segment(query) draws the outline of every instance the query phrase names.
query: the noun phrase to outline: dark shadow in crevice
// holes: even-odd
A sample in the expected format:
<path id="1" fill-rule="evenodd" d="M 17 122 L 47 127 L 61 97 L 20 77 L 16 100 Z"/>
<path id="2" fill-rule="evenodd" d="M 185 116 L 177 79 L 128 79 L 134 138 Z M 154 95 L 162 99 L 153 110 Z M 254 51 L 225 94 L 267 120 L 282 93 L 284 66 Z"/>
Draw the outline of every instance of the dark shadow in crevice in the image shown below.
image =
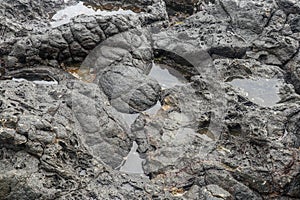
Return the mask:
<path id="1" fill-rule="evenodd" d="M 163 64 L 171 67 L 180 72 L 184 77 L 186 79 L 189 81 L 191 81 L 191 77 L 195 75 L 199 75 L 199 73 L 191 63 L 182 57 L 175 53 L 168 51 L 160 49 L 156 49 L 154 53 L 155 57 L 155 59 L 154 59 L 156 63 Z"/>

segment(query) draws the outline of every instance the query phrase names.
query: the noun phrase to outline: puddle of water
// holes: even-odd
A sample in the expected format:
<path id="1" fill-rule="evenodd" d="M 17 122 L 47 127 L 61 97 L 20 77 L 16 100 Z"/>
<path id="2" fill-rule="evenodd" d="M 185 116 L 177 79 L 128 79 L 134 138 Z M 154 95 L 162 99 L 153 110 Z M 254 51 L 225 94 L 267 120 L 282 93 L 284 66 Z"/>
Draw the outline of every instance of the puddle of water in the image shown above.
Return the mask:
<path id="1" fill-rule="evenodd" d="M 180 72 L 166 65 L 153 63 L 152 66 L 152 68 L 149 74 L 149 76 L 155 79 L 156 79 L 163 89 L 171 88 L 177 85 L 183 85 L 187 83 L 188 82 Z"/>
<path id="2" fill-rule="evenodd" d="M 231 85 L 235 88 L 237 88 L 241 89 L 243 95 L 249 99 L 251 101 L 261 106 L 266 107 L 274 106 L 280 99 L 279 94 L 278 96 L 279 90 L 280 80 L 276 79 L 265 79 L 261 78 L 256 80 L 244 79 L 236 79 L 228 83 Z"/>
<path id="3" fill-rule="evenodd" d="M 108 16 L 120 14 L 123 15 L 127 15 L 131 14 L 133 15 L 137 14 L 130 10 L 123 10 L 122 8 L 118 8 L 120 9 L 116 11 L 111 10 L 113 11 L 102 10 L 96 9 L 82 2 L 79 2 L 78 4 L 71 6 L 66 7 L 65 9 L 61 10 L 56 13 L 51 17 L 51 21 L 50 23 L 53 28 L 57 27 L 61 25 L 69 23 L 71 19 L 82 14 L 89 15 L 97 15 Z"/>
<path id="4" fill-rule="evenodd" d="M 139 115 L 139 113 L 135 114 L 128 114 L 119 112 L 122 118 L 120 119 L 124 120 L 129 127 L 132 125 Z"/>
<path id="5" fill-rule="evenodd" d="M 37 80 L 32 82 L 34 82 L 34 83 L 42 85 L 58 85 L 58 82 L 56 81 L 47 81 L 41 80 Z"/>
<path id="6" fill-rule="evenodd" d="M 120 115 L 122 120 L 126 122 L 126 124 L 130 127 L 138 117 L 141 114 L 139 113 L 134 114 L 130 114 L 119 112 L 118 112 Z M 161 108 L 161 105 L 159 101 L 158 101 L 156 105 L 155 105 L 149 109 L 145 111 L 142 112 L 142 113 L 154 116 Z"/>
<path id="7" fill-rule="evenodd" d="M 156 105 L 145 111 L 143 112 L 149 115 L 156 115 L 157 113 L 161 108 L 161 103 L 158 101 Z"/>
<path id="8" fill-rule="evenodd" d="M 141 159 L 138 152 L 137 151 L 138 146 L 136 142 L 133 142 L 132 148 L 131 149 L 129 153 L 126 157 L 123 163 L 121 164 L 120 171 L 123 172 L 131 174 L 139 174 L 143 176 L 145 176 L 144 171 L 142 167 L 142 163 L 145 162 L 145 159 Z M 135 114 L 130 114 L 120 113 L 120 114 L 123 119 L 127 124 L 130 127 L 134 122 L 140 114 L 139 113 Z M 149 109 L 143 112 L 151 115 L 155 115 L 161 107 L 159 100 L 156 105 Z"/>
<path id="9" fill-rule="evenodd" d="M 52 81 L 38 80 L 33 80 L 35 81 L 30 81 L 32 82 L 39 85 L 58 85 L 58 82 L 56 81 Z M 23 78 L 12 78 L 12 80 L 18 82 L 27 81 L 29 81 Z"/>
<path id="10" fill-rule="evenodd" d="M 142 167 L 142 163 L 146 160 L 140 158 L 139 154 L 137 151 L 138 146 L 136 142 L 133 142 L 133 145 L 129 153 L 125 159 L 125 163 L 121 166 L 120 171 L 123 172 L 133 174 L 139 174 L 144 175 L 144 171 Z"/>

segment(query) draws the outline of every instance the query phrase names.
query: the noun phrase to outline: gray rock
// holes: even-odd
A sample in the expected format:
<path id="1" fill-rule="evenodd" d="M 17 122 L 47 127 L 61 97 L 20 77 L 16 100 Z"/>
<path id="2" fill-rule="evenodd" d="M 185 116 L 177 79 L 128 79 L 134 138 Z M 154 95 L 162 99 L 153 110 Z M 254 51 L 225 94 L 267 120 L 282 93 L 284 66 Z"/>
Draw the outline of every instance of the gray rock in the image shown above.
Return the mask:
<path id="1" fill-rule="evenodd" d="M 293 59 L 292 59 L 285 65 L 284 69 L 286 70 L 288 78 L 287 81 L 292 84 L 293 84 L 297 93 L 300 94 L 300 70 L 299 66 L 300 60 L 300 53 L 298 52 Z"/>
<path id="2" fill-rule="evenodd" d="M 152 80 L 144 74 L 149 71 L 149 65 L 153 56 L 152 52 L 151 43 L 149 39 L 149 32 L 137 29 L 137 30 L 130 31 L 113 36 L 95 48 L 85 59 L 81 66 L 80 70 L 82 71 L 86 70 L 91 71 L 96 75 L 94 82 L 100 86 L 108 97 L 113 107 L 122 112 L 127 113 L 136 113 L 146 110 L 155 105 L 159 98 L 160 87 L 156 81 Z"/>
<path id="3" fill-rule="evenodd" d="M 207 185 L 206 187 L 202 189 L 204 195 L 206 199 L 216 200 L 219 199 L 233 199 L 233 198 L 230 193 L 229 193 L 225 190 L 216 185 Z"/>
<path id="4" fill-rule="evenodd" d="M 276 33 L 271 33 L 266 36 L 263 36 L 254 42 L 254 46 L 255 50 L 246 54 L 250 57 L 261 61 L 266 63 L 267 64 L 279 65 L 280 66 L 285 64 L 290 60 L 291 60 L 296 53 L 297 53 L 299 46 L 299 42 L 296 40 L 290 37 L 286 36 L 281 36 L 280 34 Z"/>
<path id="5" fill-rule="evenodd" d="M 78 15 L 67 23 L 57 27 L 51 27 L 49 14 L 79 2 L 74 0 L 70 1 L 51 0 L 45 1 L 11 0 L 0 2 L 0 62 L 1 66 L 0 99 L 0 199 L 204 199 L 299 199 L 299 148 L 300 144 L 299 115 L 300 100 L 299 91 L 299 2 L 292 0 L 264 1 L 260 0 L 203 0 L 199 1 L 185 0 L 176 1 L 170 0 L 131 0 L 102 2 L 89 0 L 84 3 L 99 9 L 130 9 L 136 14 L 125 16 Z M 148 76 L 152 62 L 176 69 L 189 82 L 162 90 L 158 82 Z M 142 167 L 147 177 L 117 171 L 124 163 L 134 140 L 138 145 L 138 151 L 145 162 Z M 275 94 L 276 100 L 270 105 L 262 105 L 256 100 L 264 96 L 263 102 L 272 101 Z M 233 85 L 232 81 L 247 81 L 247 87 Z M 147 109 L 156 104 L 158 99 L 162 107 L 148 111 Z M 122 115 L 136 119 L 131 125 Z M 253 84 L 262 79 L 269 84 Z"/>
<path id="6" fill-rule="evenodd" d="M 299 2 L 292 0 L 279 0 L 278 3 L 278 4 L 282 10 L 283 9 L 286 13 L 290 14 L 291 13 L 299 13 L 300 9 L 300 5 Z"/>
<path id="7" fill-rule="evenodd" d="M 2 105 L 1 122 L 2 120 L 1 141 L 1 198 L 8 199 L 15 199 L 21 196 L 25 199 L 48 199 L 59 198 L 64 199 L 75 188 L 81 188 L 83 183 L 87 189 L 95 191 L 96 196 L 106 198 L 118 189 L 113 189 L 111 184 L 116 181 L 120 188 L 123 183 L 119 180 L 127 180 L 125 177 L 112 170 L 122 163 L 123 159 L 130 150 L 131 143 L 122 124 L 114 119 L 117 113 L 108 106 L 106 97 L 95 84 L 86 84 L 74 81 L 66 83 L 67 87 L 63 85 L 37 85 L 28 81 L 17 82 L 13 81 L 1 81 L 1 87 L 2 93 L 1 97 Z M 114 177 L 115 181 L 108 183 L 110 189 L 101 186 L 105 185 L 104 180 L 108 181 L 108 176 Z M 82 195 L 88 197 L 92 193 L 87 193 L 85 189 L 73 195 Z M 115 195 L 128 196 L 133 191 L 123 189 L 124 193 Z M 141 183 L 142 179 L 137 179 L 135 183 L 143 187 Z M 144 196 L 145 192 L 141 192 L 138 196 Z M 104 193 L 96 188 L 103 188 Z M 149 182 L 149 188 L 153 188 Z"/>
<path id="8" fill-rule="evenodd" d="M 156 81 L 152 80 L 145 75 L 141 74 L 138 69 L 128 66 L 118 65 L 111 68 L 103 73 L 100 78 L 99 83 L 104 92 L 108 97 L 115 108 L 120 111 L 126 113 L 135 113 L 140 112 L 146 110 L 155 105 L 159 98 L 160 87 Z"/>
<path id="9" fill-rule="evenodd" d="M 164 4 L 159 0 L 153 2 L 149 5 L 142 3 L 141 8 L 142 6 L 154 13 L 141 13 L 136 16 L 103 16 L 99 15 L 93 16 L 87 16 L 83 15 L 73 18 L 71 23 L 52 29 L 47 25 L 43 31 L 40 26 L 39 28 L 40 32 L 32 32 L 35 34 L 25 35 L 23 36 L 22 40 L 17 41 L 13 41 L 13 45 L 9 44 L 4 44 L 3 48 L 10 52 L 9 55 L 15 57 L 24 64 L 29 62 L 38 63 L 45 59 L 58 59 L 59 62 L 68 62 L 73 61 L 78 62 L 82 62 L 87 55 L 89 51 L 95 47 L 106 38 L 118 33 L 119 33 L 129 30 L 138 26 L 148 25 L 157 21 L 163 21 L 167 18 L 166 14 Z M 35 46 L 37 45 L 32 46 L 31 40 L 42 45 Z M 37 19 L 46 17 L 44 16 L 36 15 Z M 67 5 L 72 4 L 71 0 Z M 31 14 L 35 17 L 35 12 Z M 54 4 L 59 2 L 53 1 Z M 20 25 L 20 29 L 22 29 L 22 25 Z M 2 53 L 6 54 L 9 52 L 4 52 Z M 61 3 L 55 6 L 61 5 Z"/>

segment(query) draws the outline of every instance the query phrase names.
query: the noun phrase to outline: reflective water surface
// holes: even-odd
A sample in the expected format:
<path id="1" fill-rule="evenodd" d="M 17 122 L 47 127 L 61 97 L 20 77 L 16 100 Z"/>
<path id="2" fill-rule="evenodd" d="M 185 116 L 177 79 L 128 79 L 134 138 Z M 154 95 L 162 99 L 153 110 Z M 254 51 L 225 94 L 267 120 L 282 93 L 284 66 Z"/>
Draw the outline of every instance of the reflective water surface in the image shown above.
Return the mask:
<path id="1" fill-rule="evenodd" d="M 159 110 L 161 109 L 161 103 L 158 101 L 156 105 L 155 105 L 149 109 L 143 112 L 144 113 L 148 114 L 149 115 L 156 115 Z"/>
<path id="2" fill-rule="evenodd" d="M 149 74 L 149 76 L 153 78 L 154 79 L 156 79 L 163 89 L 171 88 L 177 85 L 183 85 L 187 83 L 187 81 L 182 74 L 178 71 L 166 65 L 153 63 L 152 68 Z"/>
<path id="3" fill-rule="evenodd" d="M 75 5 L 69 6 L 64 9 L 59 11 L 56 13 L 51 17 L 51 21 L 50 23 L 52 27 L 57 27 L 61 25 L 66 24 L 70 22 L 71 18 L 78 16 L 82 14 L 89 15 L 101 15 L 106 16 L 120 14 L 124 15 L 133 14 L 137 14 L 130 10 L 124 10 L 120 7 L 118 11 L 112 10 L 112 11 L 96 9 L 89 5 L 83 2 L 80 2 Z"/>
<path id="4" fill-rule="evenodd" d="M 242 94 L 246 97 L 251 101 L 261 106 L 265 107 L 274 106 L 280 99 L 279 94 L 278 96 L 279 91 L 279 87 L 281 84 L 280 80 L 276 79 L 265 79 L 262 78 L 254 80 L 248 79 L 236 79 L 228 83 L 231 85 L 235 88 L 241 90 Z"/>
<path id="5" fill-rule="evenodd" d="M 125 163 L 121 166 L 120 171 L 123 172 L 134 174 L 139 174 L 143 175 L 144 173 L 144 171 L 142 167 L 142 163 L 146 160 L 140 158 L 139 153 L 138 154 L 136 150 L 137 150 L 138 146 L 136 142 L 133 142 L 133 145 L 129 153 L 125 159 Z"/>
<path id="6" fill-rule="evenodd" d="M 119 112 L 120 116 L 121 114 L 121 118 L 125 123 L 126 121 L 126 124 L 130 127 L 132 125 L 139 115 L 140 114 L 131 114 L 123 113 Z"/>
<path id="7" fill-rule="evenodd" d="M 136 142 L 134 141 L 131 149 L 126 158 L 124 159 L 124 163 L 121 164 L 120 171 L 132 174 L 139 174 L 144 176 L 144 171 L 142 167 L 142 163 L 145 162 L 145 159 L 141 159 L 139 154 L 137 151 L 138 146 Z M 127 114 L 118 112 L 121 115 L 122 119 L 129 127 L 129 131 L 130 131 L 130 127 L 134 122 L 140 114 L 141 113 L 135 114 Z M 157 104 L 151 108 L 143 112 L 144 113 L 154 116 L 161 108 L 161 106 L 160 102 L 157 102 Z"/>
<path id="8" fill-rule="evenodd" d="M 56 81 L 51 81 L 39 80 L 35 80 L 31 82 L 33 82 L 33 83 L 41 85 L 56 85 L 59 83 Z M 11 80 L 18 82 L 25 81 L 29 81 L 23 78 L 14 78 Z"/>

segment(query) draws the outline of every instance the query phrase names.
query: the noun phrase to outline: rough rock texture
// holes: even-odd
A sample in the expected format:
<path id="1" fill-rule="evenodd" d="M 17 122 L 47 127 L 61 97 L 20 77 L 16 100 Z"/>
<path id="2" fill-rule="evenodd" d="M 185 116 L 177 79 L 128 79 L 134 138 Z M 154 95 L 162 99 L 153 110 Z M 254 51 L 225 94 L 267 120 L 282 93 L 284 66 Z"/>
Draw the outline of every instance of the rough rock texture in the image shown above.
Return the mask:
<path id="1" fill-rule="evenodd" d="M 160 85 L 154 80 L 150 79 L 145 75 L 140 74 L 137 68 L 134 68 L 130 66 L 124 66 L 116 66 L 111 68 L 107 71 L 103 73 L 100 79 L 100 85 L 104 92 L 109 98 L 111 102 L 113 107 L 122 112 L 127 113 L 138 113 L 148 109 L 155 105 L 159 98 L 160 89 Z"/>
<path id="2" fill-rule="evenodd" d="M 68 82 L 64 85 L 50 86 L 39 85 L 26 81 L 21 82 L 9 81 L 1 81 L 1 132 L 0 136 L 1 146 L 1 199 L 64 199 L 93 198 L 104 199 L 116 196 L 125 198 L 129 196 L 136 184 L 142 186 L 149 187 L 149 191 L 156 189 L 139 178 L 129 182 L 125 175 L 114 174 L 111 167 L 116 168 L 121 163 L 123 158 L 128 154 L 131 144 L 124 125 L 115 118 L 111 118 L 117 113 L 108 105 L 108 101 L 105 96 L 96 85 L 73 81 Z M 155 193 L 146 194 L 144 189 L 140 189 L 140 193 L 136 190 L 135 194 L 137 199 L 143 196 L 154 195 Z"/>
<path id="3" fill-rule="evenodd" d="M 300 94 L 300 54 L 298 50 L 298 52 L 294 58 L 289 61 L 284 68 L 286 70 L 287 74 L 287 80 L 288 82 L 293 84 L 297 93 Z"/>
<path id="4" fill-rule="evenodd" d="M 160 87 L 156 81 L 151 79 L 146 75 L 149 71 L 153 56 L 150 33 L 145 30 L 133 30 L 113 36 L 103 42 L 92 51 L 90 53 L 85 59 L 81 65 L 80 71 L 88 70 L 93 72 L 95 76 L 94 82 L 100 86 L 108 97 L 113 106 L 118 110 L 125 113 L 136 113 L 146 110 L 155 105 L 158 100 L 160 91 Z"/>
<path id="5" fill-rule="evenodd" d="M 56 27 L 51 27 L 51 16 L 61 9 L 79 2 L 54 0 L 42 1 L 28 0 L 0 1 L 0 183 L 0 199 L 198 199 L 230 200 L 235 199 L 274 199 L 279 200 L 300 199 L 300 74 L 299 70 L 300 12 L 299 2 L 294 0 L 265 1 L 261 0 L 182 0 L 178 1 L 166 0 L 84 1 L 85 5 L 104 10 L 131 9 L 135 15 L 90 16 L 79 15 L 66 24 Z M 275 94 L 280 100 L 272 105 L 260 105 L 248 92 L 234 86 L 231 81 L 239 79 L 276 81 Z M 179 71 L 189 82 L 163 90 L 157 80 L 148 76 L 153 62 L 167 65 Z M 134 141 L 138 144 L 138 151 L 145 160 L 143 164 L 144 176 L 119 171 L 125 161 Z M 157 111 L 148 111 L 158 100 L 162 106 Z M 138 116 L 129 128 L 127 117 Z"/>
<path id="6" fill-rule="evenodd" d="M 74 18 L 71 23 L 70 23 L 51 29 L 48 20 L 48 25 L 47 30 L 39 29 L 42 33 L 40 33 L 33 31 L 34 34 L 32 34 L 19 40 L 18 37 L 12 39 L 11 35 L 17 36 L 14 31 L 6 31 L 6 27 L 3 27 L 2 36 L 3 39 L 7 37 L 8 41 L 3 42 L 1 45 L 1 55 L 8 55 L 10 60 L 15 59 L 21 64 L 31 65 L 42 62 L 46 59 L 58 61 L 59 63 L 66 62 L 81 62 L 87 55 L 90 50 L 97 46 L 100 42 L 113 35 L 140 26 L 148 25 L 152 23 L 162 21 L 167 18 L 163 2 L 159 0 L 155 0 L 149 5 L 144 5 L 144 8 L 150 13 L 144 12 L 138 15 L 116 16 L 103 16 L 99 15 L 93 16 L 88 16 L 80 15 Z M 35 15 L 39 19 L 43 19 L 46 11 L 42 10 L 41 12 Z M 18 24 L 21 30 L 24 29 L 19 21 L 15 17 L 13 22 Z M 26 13 L 18 10 L 15 14 L 16 16 L 20 11 L 24 15 Z M 29 14 L 34 16 L 34 12 Z M 25 5 L 30 7 L 27 2 Z M 47 6 L 50 7 L 51 3 Z"/>

